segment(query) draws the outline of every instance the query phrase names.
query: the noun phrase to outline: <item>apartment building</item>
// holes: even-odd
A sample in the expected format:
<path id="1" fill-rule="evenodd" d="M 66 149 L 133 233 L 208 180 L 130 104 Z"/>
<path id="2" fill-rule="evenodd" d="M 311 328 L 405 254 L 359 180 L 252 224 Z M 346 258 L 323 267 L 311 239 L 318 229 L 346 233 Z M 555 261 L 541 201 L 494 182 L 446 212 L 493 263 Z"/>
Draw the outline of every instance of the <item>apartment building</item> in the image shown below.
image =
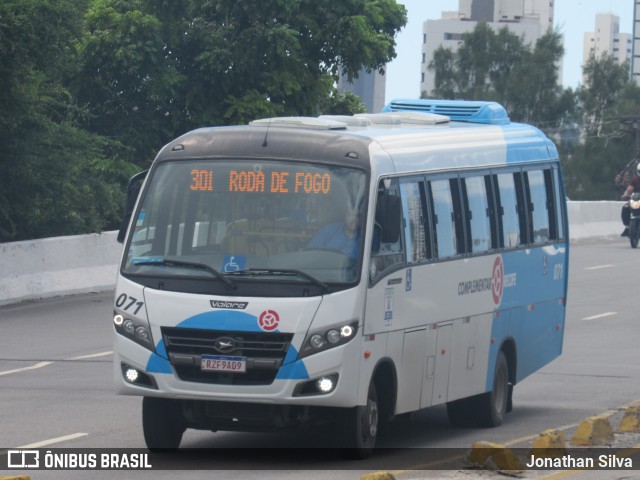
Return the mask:
<path id="1" fill-rule="evenodd" d="M 485 22 L 496 31 L 506 27 L 515 34 L 524 38 L 525 43 L 533 44 L 553 26 L 554 0 L 459 0 L 458 11 L 442 12 L 441 20 L 426 20 L 423 24 L 423 38 L 420 91 L 429 94 L 435 87 L 435 75 L 428 68 L 436 49 L 442 46 L 456 52 L 463 40 L 464 34 L 473 30 L 479 22 Z"/>
<path id="2" fill-rule="evenodd" d="M 592 54 L 597 58 L 605 54 L 611 55 L 620 65 L 626 61 L 631 62 L 632 56 L 632 35 L 627 33 L 620 33 L 620 18 L 614 14 L 608 13 L 597 13 L 595 21 L 595 31 L 584 33 L 583 56 L 583 64 L 586 64 Z"/>

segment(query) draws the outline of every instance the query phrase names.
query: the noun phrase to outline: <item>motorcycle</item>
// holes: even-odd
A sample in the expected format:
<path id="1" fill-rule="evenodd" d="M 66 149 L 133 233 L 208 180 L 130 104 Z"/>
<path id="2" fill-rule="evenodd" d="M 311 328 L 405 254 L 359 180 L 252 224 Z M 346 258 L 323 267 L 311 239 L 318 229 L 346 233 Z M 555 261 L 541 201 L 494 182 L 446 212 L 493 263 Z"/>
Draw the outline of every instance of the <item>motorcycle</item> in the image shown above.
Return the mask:
<path id="1" fill-rule="evenodd" d="M 640 238 L 640 192 L 636 193 L 633 193 L 630 198 L 628 203 L 630 211 L 629 230 L 629 237 L 630 243 L 632 248 L 637 248 Z"/>

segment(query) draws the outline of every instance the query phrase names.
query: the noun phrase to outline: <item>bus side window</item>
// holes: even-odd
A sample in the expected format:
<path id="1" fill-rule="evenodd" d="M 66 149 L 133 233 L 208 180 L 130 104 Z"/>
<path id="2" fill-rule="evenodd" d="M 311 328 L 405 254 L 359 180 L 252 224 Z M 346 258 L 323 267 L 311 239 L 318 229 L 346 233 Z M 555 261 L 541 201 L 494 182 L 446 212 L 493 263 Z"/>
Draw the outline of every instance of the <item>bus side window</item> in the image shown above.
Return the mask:
<path id="1" fill-rule="evenodd" d="M 555 239 L 561 240 L 565 238 L 565 231 L 566 231 L 564 222 L 565 218 L 564 208 L 565 204 L 565 200 L 563 196 L 561 178 L 559 169 L 553 167 L 552 174 L 552 180 L 554 192 L 555 206 L 556 216 L 555 214 L 556 222 L 556 234 Z"/>
<path id="2" fill-rule="evenodd" d="M 546 188 L 545 176 L 543 170 L 532 170 L 524 172 L 530 200 L 529 205 L 530 224 L 532 229 L 531 234 L 531 240 L 535 243 L 545 243 L 552 239 L 551 224 L 552 226 L 551 217 L 555 217 L 555 211 L 549 208 L 550 204 L 548 198 L 549 189 Z M 554 202 L 551 197 L 551 204 Z"/>
<path id="3" fill-rule="evenodd" d="M 397 180 L 392 180 L 386 188 L 383 180 L 380 184 L 377 197 L 374 228 L 372 242 L 370 270 L 370 277 L 372 281 L 379 279 L 388 270 L 399 265 L 403 265 L 405 261 L 403 249 L 401 230 L 402 220 L 401 199 Z"/>
<path id="4" fill-rule="evenodd" d="M 432 207 L 432 219 L 434 231 L 436 257 L 440 259 L 452 257 L 464 253 L 465 249 L 462 222 L 460 195 L 457 178 L 452 179 L 436 180 L 430 181 L 430 199 Z"/>
<path id="5" fill-rule="evenodd" d="M 420 262 L 432 258 L 430 243 L 429 232 L 427 228 L 426 215 L 426 198 L 424 190 L 424 182 L 416 179 L 401 182 L 401 187 L 403 214 L 404 219 L 403 223 L 407 260 L 408 263 Z"/>
<path id="6" fill-rule="evenodd" d="M 467 236 L 467 249 L 468 253 L 481 253 L 486 252 L 493 248 L 492 233 L 492 227 L 493 207 L 489 202 L 491 198 L 487 189 L 488 177 L 482 176 L 474 176 L 472 177 L 466 177 L 461 179 L 462 190 L 465 209 Z"/>
<path id="7" fill-rule="evenodd" d="M 496 192 L 496 201 L 498 213 L 500 218 L 499 225 L 500 236 L 499 243 L 500 248 L 516 248 L 520 246 L 522 237 L 521 233 L 520 210 L 518 207 L 518 196 L 516 192 L 516 186 L 513 172 L 493 175 L 497 185 Z"/>

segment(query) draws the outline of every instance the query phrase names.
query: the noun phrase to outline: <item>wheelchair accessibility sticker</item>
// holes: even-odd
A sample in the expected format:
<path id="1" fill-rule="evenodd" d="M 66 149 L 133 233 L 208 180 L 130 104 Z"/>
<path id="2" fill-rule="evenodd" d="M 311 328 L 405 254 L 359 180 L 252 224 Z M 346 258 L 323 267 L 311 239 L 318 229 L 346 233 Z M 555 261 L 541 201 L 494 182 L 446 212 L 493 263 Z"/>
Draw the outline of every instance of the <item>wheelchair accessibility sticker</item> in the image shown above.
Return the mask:
<path id="1" fill-rule="evenodd" d="M 226 256 L 223 261 L 223 265 L 221 270 L 223 273 L 227 273 L 237 271 L 244 270 L 246 263 L 246 256 Z"/>

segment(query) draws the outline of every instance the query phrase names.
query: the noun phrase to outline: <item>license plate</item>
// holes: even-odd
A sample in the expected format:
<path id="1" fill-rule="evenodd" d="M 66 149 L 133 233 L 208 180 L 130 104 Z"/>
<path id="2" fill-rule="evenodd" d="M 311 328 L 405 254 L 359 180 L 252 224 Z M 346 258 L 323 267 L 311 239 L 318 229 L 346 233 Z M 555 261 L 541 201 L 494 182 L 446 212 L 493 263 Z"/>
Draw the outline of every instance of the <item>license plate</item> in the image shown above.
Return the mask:
<path id="1" fill-rule="evenodd" d="M 228 356 L 219 356 L 203 355 L 201 358 L 201 370 L 204 371 L 228 372 L 237 373 L 246 373 L 246 357 Z"/>

